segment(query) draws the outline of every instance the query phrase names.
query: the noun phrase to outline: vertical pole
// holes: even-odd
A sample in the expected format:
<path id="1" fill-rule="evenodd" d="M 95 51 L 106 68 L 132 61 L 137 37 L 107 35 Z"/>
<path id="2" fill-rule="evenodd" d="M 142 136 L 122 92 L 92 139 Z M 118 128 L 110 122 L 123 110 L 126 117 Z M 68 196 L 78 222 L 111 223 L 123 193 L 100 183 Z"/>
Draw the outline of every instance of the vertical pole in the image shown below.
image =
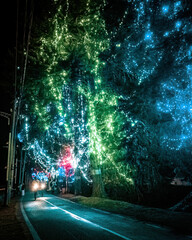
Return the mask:
<path id="1" fill-rule="evenodd" d="M 7 165 L 6 176 L 6 182 L 5 197 L 5 201 L 4 203 L 7 207 L 10 201 L 10 195 L 11 197 L 10 190 L 10 186 L 9 188 L 10 184 L 10 157 L 11 153 L 10 155 L 11 145 L 11 131 L 9 131 L 9 136 L 8 151 Z"/>
<path id="2" fill-rule="evenodd" d="M 21 181 L 22 171 L 23 157 L 23 150 L 21 149 L 20 163 L 19 177 L 19 185 L 21 185 Z"/>
<path id="3" fill-rule="evenodd" d="M 17 83 L 17 49 L 18 31 L 18 16 L 19 10 L 18 5 L 19 1 L 17 1 L 17 10 L 16 29 L 16 37 L 15 56 L 15 77 L 14 75 L 15 81 L 15 88 L 14 103 L 12 115 L 12 120 L 11 127 L 9 135 L 9 139 L 8 156 L 7 164 L 6 183 L 6 189 L 5 204 L 7 205 L 10 203 L 12 186 L 13 186 L 14 167 L 15 149 L 16 137 L 15 139 L 16 133 L 16 126 L 15 128 L 16 118 L 17 101 L 16 97 Z"/>
<path id="4" fill-rule="evenodd" d="M 16 157 L 15 166 L 15 170 L 14 183 L 15 185 L 17 182 L 17 169 L 18 163 L 18 159 Z"/>
<path id="5" fill-rule="evenodd" d="M 15 153 L 15 145 L 16 143 L 15 134 L 16 136 L 15 131 L 16 133 L 15 129 L 16 115 L 16 98 L 14 104 L 13 116 L 12 123 L 11 138 L 11 147 L 10 151 L 11 155 L 10 162 L 10 183 L 11 181 L 10 189 L 13 188 L 13 184 L 14 170 Z"/>
<path id="6" fill-rule="evenodd" d="M 66 174 L 66 193 L 68 193 L 68 176 Z"/>
<path id="7" fill-rule="evenodd" d="M 23 165 L 22 174 L 22 178 L 21 183 L 23 187 L 24 181 L 24 177 L 25 169 L 26 155 L 26 150 L 24 153 Z"/>

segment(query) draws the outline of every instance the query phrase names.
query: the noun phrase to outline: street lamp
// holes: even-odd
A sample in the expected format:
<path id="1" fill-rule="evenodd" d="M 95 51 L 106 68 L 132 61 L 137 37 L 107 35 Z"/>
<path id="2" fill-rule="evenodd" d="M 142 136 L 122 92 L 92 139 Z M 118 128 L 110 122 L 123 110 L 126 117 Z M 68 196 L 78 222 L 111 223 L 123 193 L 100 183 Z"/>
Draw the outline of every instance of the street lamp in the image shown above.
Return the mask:
<path id="1" fill-rule="evenodd" d="M 10 120 L 11 114 L 3 112 L 0 111 L 0 116 L 4 117 L 8 119 L 8 125 L 10 125 Z"/>

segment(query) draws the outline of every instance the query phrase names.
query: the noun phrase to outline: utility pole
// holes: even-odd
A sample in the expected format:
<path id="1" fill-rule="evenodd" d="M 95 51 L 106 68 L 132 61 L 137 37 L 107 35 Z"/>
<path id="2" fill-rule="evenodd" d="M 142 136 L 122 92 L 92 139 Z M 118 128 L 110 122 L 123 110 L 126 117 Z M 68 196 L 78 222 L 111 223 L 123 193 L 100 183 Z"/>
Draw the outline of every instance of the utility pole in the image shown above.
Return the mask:
<path id="1" fill-rule="evenodd" d="M 10 197 L 9 196 L 11 195 L 9 191 L 10 174 L 10 161 L 11 145 L 11 128 L 9 128 L 9 133 L 8 150 L 7 162 L 6 175 L 6 180 L 5 195 L 4 204 L 7 206 L 9 202 Z M 1 116 L 8 119 L 8 126 L 10 126 L 10 122 L 11 114 L 3 112 L 0 112 L 0 116 Z"/>
<path id="2" fill-rule="evenodd" d="M 9 136 L 8 151 L 7 164 L 6 179 L 6 183 L 5 198 L 5 204 L 7 207 L 10 202 L 11 194 L 11 190 L 9 186 L 10 186 L 11 180 L 10 170 L 11 168 L 11 160 L 10 162 L 11 156 L 11 130 L 9 130 Z"/>
<path id="3" fill-rule="evenodd" d="M 20 187 L 22 183 L 22 179 L 21 181 L 22 177 L 22 172 L 23 158 L 23 151 L 21 147 L 21 151 L 20 164 L 19 177 L 19 185 Z M 20 190 L 21 190 L 21 189 L 20 188 Z"/>
<path id="4" fill-rule="evenodd" d="M 10 186 L 9 184 L 10 192 L 11 192 L 12 187 L 13 189 L 14 172 L 15 155 L 16 141 L 16 118 L 17 104 L 17 100 L 15 97 L 14 103 L 12 115 L 12 119 L 11 134 L 11 143 L 10 160 Z"/>
<path id="5" fill-rule="evenodd" d="M 25 171 L 26 157 L 26 151 L 24 151 L 24 156 L 23 163 L 23 167 L 21 175 L 21 183 L 23 187 L 25 176 Z"/>
<path id="6" fill-rule="evenodd" d="M 14 170 L 15 151 L 16 139 L 16 129 L 15 125 L 16 121 L 16 113 L 17 101 L 15 98 L 14 103 L 13 109 L 11 114 L 3 112 L 0 112 L 0 116 L 4 117 L 8 119 L 8 125 L 10 125 L 10 118 L 11 120 L 11 126 L 9 129 L 9 136 L 8 151 L 7 164 L 6 179 L 5 198 L 5 199 L 4 203 L 7 207 L 10 202 L 11 196 L 11 191 L 13 186 Z"/>

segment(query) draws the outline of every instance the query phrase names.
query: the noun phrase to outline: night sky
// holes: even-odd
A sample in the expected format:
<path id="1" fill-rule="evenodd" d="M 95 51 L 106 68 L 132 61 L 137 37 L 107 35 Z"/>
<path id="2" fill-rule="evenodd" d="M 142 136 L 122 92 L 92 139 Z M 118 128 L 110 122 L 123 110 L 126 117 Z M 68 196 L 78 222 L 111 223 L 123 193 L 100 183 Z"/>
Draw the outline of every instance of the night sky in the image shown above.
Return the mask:
<path id="1" fill-rule="evenodd" d="M 0 106 L 0 111 L 9 113 L 10 111 L 12 90 L 14 78 L 13 80 L 14 67 L 13 62 L 11 55 L 14 56 L 15 35 L 15 31 L 16 7 L 14 2 L 10 3 L 10 1 L 5 1 L 7 2 L 3 4 L 3 8 L 1 8 L 1 15 L 0 13 L 1 19 L 1 54 L 0 67 L 1 67 L 0 74 L 0 99 L 1 97 Z M 1 118 L 1 122 L 5 122 L 7 126 L 7 120 Z M 1 139 L 2 141 L 2 136 Z"/>
<path id="2" fill-rule="evenodd" d="M 13 82 L 14 65 L 11 55 L 14 56 L 15 35 L 16 3 L 18 1 L 4 1 L 1 5 L 0 20 L 1 28 L 0 26 L 1 32 L 1 45 L 0 72 L 0 112 L 10 113 L 10 109 L 12 104 Z M 6 146 L 8 141 L 8 135 L 9 129 L 8 124 L 8 120 L 0 115 L 0 130 L 1 134 L 0 141 L 0 171 L 2 174 L 7 158 L 7 150 Z M 4 175 L 0 174 L 0 184 L 4 179 Z"/>

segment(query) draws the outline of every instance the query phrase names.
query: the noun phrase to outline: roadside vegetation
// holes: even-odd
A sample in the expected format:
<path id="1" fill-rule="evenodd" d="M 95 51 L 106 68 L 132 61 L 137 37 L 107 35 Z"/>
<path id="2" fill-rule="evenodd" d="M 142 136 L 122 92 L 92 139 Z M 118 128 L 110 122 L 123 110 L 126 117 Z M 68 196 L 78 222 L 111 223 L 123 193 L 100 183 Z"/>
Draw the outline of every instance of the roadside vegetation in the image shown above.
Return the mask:
<path id="1" fill-rule="evenodd" d="M 172 211 L 167 209 L 163 209 L 147 207 L 139 205 L 137 205 L 122 201 L 113 200 L 105 198 L 90 197 L 76 196 L 78 197 L 73 197 L 69 199 L 77 203 L 82 204 L 89 207 L 111 212 L 116 214 L 120 214 L 135 218 L 135 219 L 154 224 L 166 227 L 168 227 L 179 233 L 187 234 L 191 234 L 192 232 L 191 224 L 192 222 L 192 213 L 174 212 Z"/>

